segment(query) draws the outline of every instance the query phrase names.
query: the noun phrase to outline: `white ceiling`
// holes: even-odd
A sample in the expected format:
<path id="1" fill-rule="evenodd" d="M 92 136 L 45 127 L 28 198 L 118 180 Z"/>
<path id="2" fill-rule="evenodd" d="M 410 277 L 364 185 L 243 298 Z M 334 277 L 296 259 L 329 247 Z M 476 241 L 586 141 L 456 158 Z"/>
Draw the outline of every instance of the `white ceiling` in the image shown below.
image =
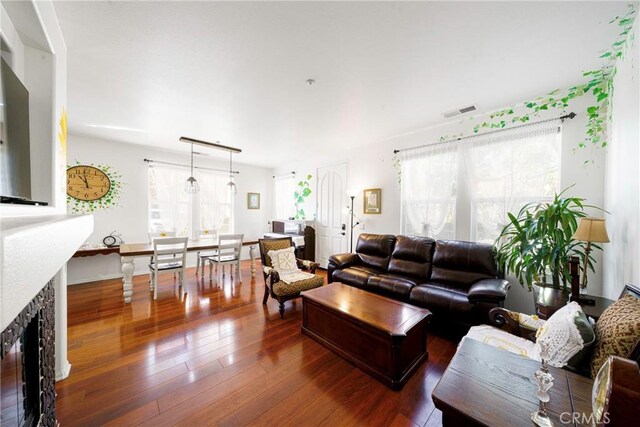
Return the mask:
<path id="1" fill-rule="evenodd" d="M 333 150 L 382 141 L 397 135 L 442 122 L 442 112 L 476 103 L 483 112 L 506 106 L 582 81 L 580 71 L 600 66 L 599 53 L 610 45 L 618 32 L 608 20 L 626 10 L 626 2 L 279 2 L 54 2 L 68 48 L 68 98 L 70 133 L 186 151 L 189 147 L 177 141 L 181 135 L 219 142 L 244 149 L 236 159 L 241 162 L 272 167 L 308 153 Z M 88 125 L 124 127 L 139 131 L 112 130 Z M 318 83 L 310 87 L 304 82 L 313 77 Z"/>

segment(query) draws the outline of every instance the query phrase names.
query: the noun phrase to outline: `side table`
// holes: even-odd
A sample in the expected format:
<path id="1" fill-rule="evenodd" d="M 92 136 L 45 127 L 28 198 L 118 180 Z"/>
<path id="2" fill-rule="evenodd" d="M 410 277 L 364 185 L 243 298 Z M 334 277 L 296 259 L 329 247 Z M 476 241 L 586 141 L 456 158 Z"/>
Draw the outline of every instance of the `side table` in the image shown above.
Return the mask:
<path id="1" fill-rule="evenodd" d="M 565 290 L 543 287 L 545 288 L 534 288 L 534 295 L 536 314 L 542 319 L 547 320 L 556 311 L 568 303 L 571 292 Z M 580 295 L 584 298 L 591 298 L 595 300 L 595 305 L 580 304 L 585 314 L 597 321 L 605 309 L 615 301 L 603 297 L 593 296 L 585 294 Z"/>

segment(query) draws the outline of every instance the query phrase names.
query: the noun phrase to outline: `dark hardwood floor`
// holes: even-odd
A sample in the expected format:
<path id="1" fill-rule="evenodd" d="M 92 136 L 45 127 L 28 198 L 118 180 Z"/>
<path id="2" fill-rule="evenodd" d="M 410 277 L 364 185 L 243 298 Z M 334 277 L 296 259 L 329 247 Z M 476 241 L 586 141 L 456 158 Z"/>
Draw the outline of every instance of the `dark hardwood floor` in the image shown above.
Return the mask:
<path id="1" fill-rule="evenodd" d="M 271 298 L 265 307 L 261 303 L 264 287 L 261 275 L 252 282 L 248 262 L 243 262 L 243 284 L 226 277 L 222 284 L 196 278 L 194 268 L 187 271 L 184 291 L 179 291 L 171 274 L 161 274 L 158 301 L 153 301 L 146 275 L 134 277 L 134 293 L 132 304 L 123 304 L 121 281 L 116 279 L 68 287 L 69 360 L 72 365 L 71 376 L 57 384 L 57 415 L 62 426 L 133 425 L 163 426 L 168 425 L 383 425 L 408 426 L 441 425 L 441 412 L 434 409 L 431 393 L 455 352 L 456 341 L 430 334 L 428 345 L 429 357 L 400 392 L 392 391 L 300 332 L 302 300 L 287 303 L 284 321 L 279 318 L 277 303 Z"/>

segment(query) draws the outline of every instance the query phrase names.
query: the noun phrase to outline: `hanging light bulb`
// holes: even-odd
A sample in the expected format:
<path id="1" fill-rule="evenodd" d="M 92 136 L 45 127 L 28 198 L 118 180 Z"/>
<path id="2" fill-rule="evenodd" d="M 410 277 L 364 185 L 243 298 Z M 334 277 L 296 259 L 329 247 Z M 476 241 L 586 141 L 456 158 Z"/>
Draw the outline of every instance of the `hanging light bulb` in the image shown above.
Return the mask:
<path id="1" fill-rule="evenodd" d="M 185 183 L 185 192 L 192 194 L 200 193 L 199 192 L 199 185 L 197 181 L 194 177 L 193 170 L 193 143 L 191 143 L 191 155 L 190 172 L 191 170 L 190 176 Z"/>
<path id="2" fill-rule="evenodd" d="M 233 171 L 232 166 L 232 156 L 233 152 L 229 151 L 230 158 L 229 177 L 230 181 L 226 184 L 230 187 L 228 188 L 233 191 L 234 195 L 237 194 L 237 187 L 235 183 Z"/>

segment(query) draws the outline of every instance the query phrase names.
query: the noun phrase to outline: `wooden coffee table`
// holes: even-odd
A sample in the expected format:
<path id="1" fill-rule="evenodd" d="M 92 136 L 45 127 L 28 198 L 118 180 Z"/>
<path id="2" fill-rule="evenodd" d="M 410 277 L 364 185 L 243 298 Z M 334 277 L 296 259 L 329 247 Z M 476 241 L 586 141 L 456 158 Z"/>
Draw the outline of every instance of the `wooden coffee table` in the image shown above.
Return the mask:
<path id="1" fill-rule="evenodd" d="M 302 332 L 318 341 L 358 367 L 394 390 L 400 389 L 411 375 L 428 356 L 427 349 L 427 322 L 430 311 L 368 292 L 340 283 L 333 283 L 322 287 L 303 292 L 303 319 Z"/>
<path id="2" fill-rule="evenodd" d="M 443 426 L 532 426 L 530 414 L 538 409 L 537 388 L 534 378 L 535 371 L 539 369 L 540 363 L 522 356 L 506 351 L 472 339 L 464 339 L 433 392 L 432 396 L 435 407 L 443 412 Z M 554 425 L 582 425 L 591 413 L 591 398 L 592 380 L 562 369 L 550 367 L 549 369 L 554 378 L 554 384 L 550 391 L 550 401 L 547 408 Z M 577 418 L 572 418 L 572 414 L 577 414 Z"/>

